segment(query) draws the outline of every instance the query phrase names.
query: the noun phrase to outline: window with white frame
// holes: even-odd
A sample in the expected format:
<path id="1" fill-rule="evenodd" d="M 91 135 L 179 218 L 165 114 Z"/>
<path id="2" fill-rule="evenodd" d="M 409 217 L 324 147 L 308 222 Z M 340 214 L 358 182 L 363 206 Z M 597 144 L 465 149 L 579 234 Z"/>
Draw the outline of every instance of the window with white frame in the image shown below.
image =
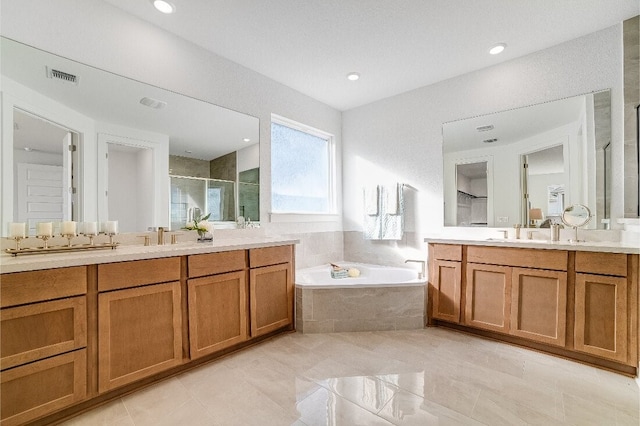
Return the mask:
<path id="1" fill-rule="evenodd" d="M 272 213 L 335 214 L 335 151 L 333 135 L 272 114 L 271 133 L 271 153 Z"/>

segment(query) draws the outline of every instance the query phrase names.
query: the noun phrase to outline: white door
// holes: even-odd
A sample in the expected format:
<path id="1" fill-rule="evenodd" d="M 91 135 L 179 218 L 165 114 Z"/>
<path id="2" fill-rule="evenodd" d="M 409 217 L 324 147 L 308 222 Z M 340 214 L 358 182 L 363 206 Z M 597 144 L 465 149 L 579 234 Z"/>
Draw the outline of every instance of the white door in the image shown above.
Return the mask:
<path id="1" fill-rule="evenodd" d="M 26 222 L 31 234 L 35 234 L 35 223 L 40 222 L 45 222 L 49 221 L 58 222 L 63 220 L 65 208 L 65 195 L 66 189 L 64 179 L 64 166 L 57 166 L 37 164 L 20 163 L 17 165 L 18 171 L 18 192 L 17 196 L 18 210 L 17 222 Z"/>

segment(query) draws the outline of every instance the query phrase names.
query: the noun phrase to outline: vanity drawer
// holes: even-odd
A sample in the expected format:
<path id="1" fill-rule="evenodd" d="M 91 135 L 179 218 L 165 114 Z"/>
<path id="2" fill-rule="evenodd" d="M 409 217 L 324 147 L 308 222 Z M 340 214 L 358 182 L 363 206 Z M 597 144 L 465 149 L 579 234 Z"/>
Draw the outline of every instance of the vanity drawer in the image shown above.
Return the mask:
<path id="1" fill-rule="evenodd" d="M 568 252 L 564 250 L 544 250 L 532 249 L 499 247 L 477 246 L 467 246 L 467 262 L 474 263 L 489 264 L 540 269 L 544 269 L 566 271 L 568 262 Z"/>
<path id="2" fill-rule="evenodd" d="M 245 249 L 225 252 L 213 253 L 194 255 L 188 256 L 188 274 L 189 278 L 218 274 L 246 269 L 246 258 Z"/>
<path id="3" fill-rule="evenodd" d="M 86 346 L 87 333 L 86 326 L 86 296 L 79 296 L 71 298 L 32 304 L 12 308 L 2 309 L 1 314 L 0 328 L 1 358 L 0 362 L 2 370 L 22 364 L 66 352 Z"/>
<path id="4" fill-rule="evenodd" d="M 37 418 L 54 412 L 84 399 L 87 393 L 87 354 L 85 348 L 14 368 L 3 372 L 0 381 L 0 397 L 1 401 L 0 410 L 2 426 L 23 425 Z"/>
<path id="5" fill-rule="evenodd" d="M 441 260 L 458 261 L 462 260 L 462 245 L 438 244 L 432 244 L 433 248 L 433 252 L 436 259 Z"/>
<path id="6" fill-rule="evenodd" d="M 1 308 L 36 302 L 86 294 L 87 290 L 87 271 L 85 266 L 60 268 L 36 271 L 2 274 L 0 281 L 0 290 L 1 294 L 0 303 Z"/>
<path id="7" fill-rule="evenodd" d="M 576 272 L 580 272 L 596 274 L 619 276 L 626 277 L 627 275 L 627 254 L 618 253 L 584 252 L 576 251 L 575 266 Z"/>
<path id="8" fill-rule="evenodd" d="M 143 285 L 167 282 L 180 280 L 180 257 L 167 258 L 133 261 L 98 265 L 98 291 L 106 291 L 118 289 L 134 287 Z"/>
<path id="9" fill-rule="evenodd" d="M 261 248 L 254 249 L 250 249 L 249 253 L 250 263 L 250 267 L 253 268 L 290 262 L 292 261 L 292 247 L 287 245 L 288 246 L 281 246 Z"/>

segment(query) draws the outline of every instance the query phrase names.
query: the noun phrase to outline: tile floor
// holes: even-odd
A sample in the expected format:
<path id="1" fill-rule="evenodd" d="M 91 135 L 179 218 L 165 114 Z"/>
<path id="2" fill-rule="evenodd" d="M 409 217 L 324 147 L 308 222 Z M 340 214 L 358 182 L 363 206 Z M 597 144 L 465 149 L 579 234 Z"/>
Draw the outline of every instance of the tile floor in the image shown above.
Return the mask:
<path id="1" fill-rule="evenodd" d="M 443 329 L 431 328 L 424 330 L 320 334 L 293 333 L 277 337 L 252 348 L 200 367 L 127 396 L 70 420 L 65 425 L 297 425 L 493 425 L 539 424 L 544 425 L 640 425 L 640 389 L 633 379 L 551 356 Z"/>

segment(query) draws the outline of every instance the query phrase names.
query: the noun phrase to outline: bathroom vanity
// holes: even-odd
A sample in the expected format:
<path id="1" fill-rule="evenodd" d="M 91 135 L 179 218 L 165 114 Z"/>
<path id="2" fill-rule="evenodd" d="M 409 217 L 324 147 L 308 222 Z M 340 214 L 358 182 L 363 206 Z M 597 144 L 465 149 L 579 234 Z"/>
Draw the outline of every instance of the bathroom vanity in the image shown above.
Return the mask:
<path id="1" fill-rule="evenodd" d="M 125 246 L 108 252 L 2 257 L 1 294 L 1 425 L 42 424 L 56 421 L 98 404 L 281 332 L 293 330 L 293 300 L 294 240 L 258 237 L 233 240 L 218 240 L 212 244 L 181 244 L 169 246 Z"/>
<path id="2" fill-rule="evenodd" d="M 428 325 L 448 327 L 554 354 L 633 376 L 638 373 L 639 248 L 613 243 L 581 243 L 577 244 L 496 240 L 427 239 L 429 254 L 429 283 L 427 307 Z"/>

